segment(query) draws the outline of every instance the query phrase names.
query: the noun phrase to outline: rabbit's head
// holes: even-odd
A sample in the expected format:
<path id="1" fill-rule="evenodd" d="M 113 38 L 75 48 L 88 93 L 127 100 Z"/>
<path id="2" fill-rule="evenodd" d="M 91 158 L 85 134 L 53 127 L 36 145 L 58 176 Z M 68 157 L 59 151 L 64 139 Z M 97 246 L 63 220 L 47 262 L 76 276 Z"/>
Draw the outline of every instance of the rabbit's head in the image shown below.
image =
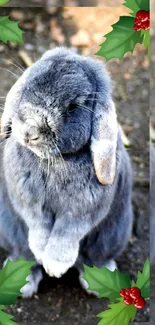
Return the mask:
<path id="1" fill-rule="evenodd" d="M 3 133 L 7 136 L 11 136 L 15 138 L 17 142 L 31 150 L 38 156 L 44 159 L 54 156 L 77 152 L 85 145 L 90 145 L 90 149 L 95 170 L 98 180 L 103 184 L 112 184 L 115 174 L 116 154 L 117 132 L 117 120 L 114 105 L 111 98 L 111 86 L 110 79 L 105 69 L 103 64 L 92 59 L 79 56 L 66 49 L 56 49 L 51 51 L 46 52 L 44 56 L 26 71 L 11 89 L 7 97 L 2 120 Z"/>

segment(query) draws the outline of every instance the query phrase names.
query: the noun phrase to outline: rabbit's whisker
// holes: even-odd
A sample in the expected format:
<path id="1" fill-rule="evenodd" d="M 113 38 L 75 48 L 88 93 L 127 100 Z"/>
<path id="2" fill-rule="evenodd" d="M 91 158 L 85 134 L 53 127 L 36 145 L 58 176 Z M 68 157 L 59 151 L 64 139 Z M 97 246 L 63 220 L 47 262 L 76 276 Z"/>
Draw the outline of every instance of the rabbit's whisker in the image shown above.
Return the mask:
<path id="1" fill-rule="evenodd" d="M 18 76 L 14 73 L 8 69 L 4 68 L 1 68 L 0 66 L 0 70 L 2 70 L 8 72 L 14 76 L 18 81 L 19 77 L 20 76 Z"/>
<path id="2" fill-rule="evenodd" d="M 12 58 L 10 58 L 11 61 L 9 62 L 15 62 L 17 65 L 18 66 L 22 68 L 20 69 L 27 70 L 25 69 L 24 68 L 20 62 L 14 59 L 12 61 Z M 5 60 L 4 58 L 3 60 Z"/>
<path id="3" fill-rule="evenodd" d="M 53 161 L 53 167 L 55 165 L 56 161 L 56 157 L 54 156 L 52 157 Z"/>
<path id="4" fill-rule="evenodd" d="M 25 68 L 24 68 L 20 62 L 14 59 L 12 60 L 11 58 L 12 62 L 14 61 L 17 65 L 19 67 L 24 71 L 27 69 Z"/>
<path id="5" fill-rule="evenodd" d="M 11 61 L 4 59 L 0 59 L 0 60 L 13 65 L 13 66 L 17 68 L 23 73 L 24 71 L 24 69 L 23 69 L 17 65 L 15 64 Z"/>
<path id="6" fill-rule="evenodd" d="M 90 94 L 103 94 L 103 92 L 93 92 Z"/>
<path id="7" fill-rule="evenodd" d="M 47 179 L 49 177 L 50 171 L 50 155 L 48 153 L 48 164 L 47 175 Z"/>
<path id="8" fill-rule="evenodd" d="M 100 99 L 94 98 L 90 98 L 86 100 L 89 101 L 95 101 L 100 102 Z"/>
<path id="9" fill-rule="evenodd" d="M 6 142 L 7 139 L 2 139 L 4 140 L 0 140 L 0 148 L 4 146 Z"/>
<path id="10" fill-rule="evenodd" d="M 86 111 L 94 113 L 94 111 L 90 109 L 86 106 L 77 105 L 79 106 L 78 107 Z"/>
<path id="11" fill-rule="evenodd" d="M 47 167 L 47 175 L 46 180 L 44 185 L 44 189 L 46 189 L 46 184 L 47 186 L 48 179 L 50 172 L 50 156 L 48 153 Z"/>
<path id="12" fill-rule="evenodd" d="M 64 168 L 64 169 L 67 173 L 67 166 L 63 157 L 56 143 L 54 143 L 55 146 L 59 154 L 59 156 L 63 164 Z"/>
<path id="13" fill-rule="evenodd" d="M 0 133 L 0 136 L 4 136 L 9 135 L 7 136 L 11 135 L 11 132 L 7 132 L 3 133 Z"/>

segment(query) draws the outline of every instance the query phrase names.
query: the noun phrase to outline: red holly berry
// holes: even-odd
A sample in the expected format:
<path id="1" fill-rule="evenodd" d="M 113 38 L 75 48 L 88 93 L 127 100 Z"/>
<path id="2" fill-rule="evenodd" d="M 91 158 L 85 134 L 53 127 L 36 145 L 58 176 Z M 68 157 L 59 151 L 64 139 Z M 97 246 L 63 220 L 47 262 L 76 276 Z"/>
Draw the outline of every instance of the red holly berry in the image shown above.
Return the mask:
<path id="1" fill-rule="evenodd" d="M 134 306 L 138 309 L 143 309 L 145 306 L 146 302 L 144 298 L 143 297 L 140 297 L 134 302 Z"/>
<path id="2" fill-rule="evenodd" d="M 126 289 L 121 289 L 120 291 L 120 295 L 121 297 L 125 297 L 126 293 Z"/>
<path id="3" fill-rule="evenodd" d="M 143 29 L 148 30 L 150 29 L 150 21 L 147 21 L 145 24 L 145 28 Z"/>
<path id="4" fill-rule="evenodd" d="M 127 288 L 125 293 L 125 297 L 128 297 L 129 296 L 130 298 L 131 288 Z"/>
<path id="5" fill-rule="evenodd" d="M 149 12 L 144 10 L 141 10 L 136 13 L 136 18 L 139 20 L 143 21 L 143 22 L 147 21 L 149 16 Z"/>
<path id="6" fill-rule="evenodd" d="M 139 31 L 142 29 L 140 25 L 139 27 L 136 23 L 134 26 L 134 30 Z"/>
<path id="7" fill-rule="evenodd" d="M 141 293 L 140 289 L 136 287 L 132 287 L 131 289 L 130 296 L 133 300 L 137 300 L 140 296 L 141 298 Z"/>
<path id="8" fill-rule="evenodd" d="M 143 30 L 147 30 L 150 29 L 150 13 L 149 11 L 141 10 L 136 13 L 135 23 L 134 21 L 134 30 L 138 31 L 138 32 L 143 29 Z"/>
<path id="9" fill-rule="evenodd" d="M 129 305 L 133 304 L 133 300 L 130 296 L 126 296 L 124 299 L 124 303 L 127 305 Z"/>

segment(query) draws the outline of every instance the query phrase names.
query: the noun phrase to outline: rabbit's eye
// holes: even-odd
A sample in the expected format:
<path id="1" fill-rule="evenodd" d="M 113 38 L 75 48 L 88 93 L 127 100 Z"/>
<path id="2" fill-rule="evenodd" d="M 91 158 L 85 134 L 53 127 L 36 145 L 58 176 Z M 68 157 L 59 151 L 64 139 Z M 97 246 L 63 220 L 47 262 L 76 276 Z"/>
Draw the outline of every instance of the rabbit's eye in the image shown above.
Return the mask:
<path id="1" fill-rule="evenodd" d="M 77 105 L 72 103 L 73 104 L 70 104 L 68 108 L 68 112 L 70 113 L 74 111 L 75 111 L 76 107 L 77 107 Z"/>

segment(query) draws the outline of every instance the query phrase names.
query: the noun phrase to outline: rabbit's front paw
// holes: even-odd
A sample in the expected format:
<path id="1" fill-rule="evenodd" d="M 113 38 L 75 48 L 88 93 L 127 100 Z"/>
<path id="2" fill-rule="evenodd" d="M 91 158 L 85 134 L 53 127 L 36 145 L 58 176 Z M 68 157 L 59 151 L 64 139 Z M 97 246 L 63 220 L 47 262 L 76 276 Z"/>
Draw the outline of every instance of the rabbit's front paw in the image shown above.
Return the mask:
<path id="1" fill-rule="evenodd" d="M 68 269 L 72 267 L 75 263 L 78 256 L 79 247 L 77 247 L 73 249 L 70 248 L 72 247 L 65 247 L 65 250 L 63 246 L 59 247 L 55 247 L 47 246 L 43 257 L 43 265 L 48 275 L 52 277 L 56 277 L 59 278 L 68 271 Z"/>
<path id="2" fill-rule="evenodd" d="M 68 271 L 68 269 L 74 264 L 70 263 L 62 263 L 58 261 L 53 260 L 47 257 L 43 260 L 43 265 L 46 272 L 50 277 L 54 277 L 59 278 Z"/>
<path id="3" fill-rule="evenodd" d="M 47 231 L 46 233 L 42 231 L 38 232 L 37 230 L 36 232 L 31 230 L 30 232 L 29 230 L 29 246 L 34 255 L 36 259 L 39 264 L 43 264 L 43 257 L 46 245 L 48 241 L 50 234 L 51 233 Z"/>

